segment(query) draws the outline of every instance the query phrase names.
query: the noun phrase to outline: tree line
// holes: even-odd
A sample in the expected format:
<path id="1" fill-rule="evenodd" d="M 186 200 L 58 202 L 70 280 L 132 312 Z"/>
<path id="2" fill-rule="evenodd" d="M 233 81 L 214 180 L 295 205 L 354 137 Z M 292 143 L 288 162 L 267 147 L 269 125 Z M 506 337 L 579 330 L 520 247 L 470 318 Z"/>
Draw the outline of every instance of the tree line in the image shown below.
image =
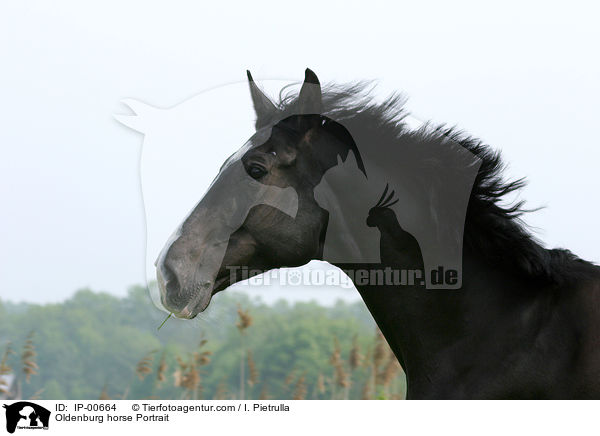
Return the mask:
<path id="1" fill-rule="evenodd" d="M 72 298 L 57 304 L 16 304 L 0 300 L 0 374 L 13 374 L 19 384 L 21 398 L 54 399 L 386 399 L 402 399 L 405 392 L 405 379 L 402 370 L 362 302 L 350 303 L 339 301 L 334 306 L 322 306 L 315 302 L 290 303 L 282 299 L 271 306 L 241 293 L 224 292 L 217 295 L 208 310 L 193 320 L 181 320 L 171 317 L 161 326 L 166 316 L 152 304 L 146 287 L 134 286 L 124 298 L 86 289 L 76 292 Z M 0 385 L 0 394 L 8 387 Z"/>

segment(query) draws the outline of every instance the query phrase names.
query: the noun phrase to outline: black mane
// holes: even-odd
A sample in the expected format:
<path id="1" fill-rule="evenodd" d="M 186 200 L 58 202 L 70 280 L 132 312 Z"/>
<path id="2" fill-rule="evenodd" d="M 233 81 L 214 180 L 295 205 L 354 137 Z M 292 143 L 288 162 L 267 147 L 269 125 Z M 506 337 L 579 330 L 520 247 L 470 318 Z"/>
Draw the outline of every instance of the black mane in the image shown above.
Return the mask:
<path id="1" fill-rule="evenodd" d="M 508 195 L 517 191 L 525 185 L 525 179 L 506 181 L 503 176 L 504 165 L 500 153 L 478 139 L 469 136 L 452 127 L 428 124 L 417 130 L 410 130 L 404 121 L 408 113 L 403 107 L 405 100 L 400 94 L 394 94 L 382 103 L 377 103 L 370 94 L 372 88 L 368 83 L 360 82 L 346 86 L 329 86 L 323 90 L 323 114 L 343 124 L 357 123 L 367 127 L 372 138 L 377 137 L 376 144 L 387 144 L 420 150 L 419 158 L 430 170 L 435 167 L 442 172 L 447 164 L 445 153 L 458 144 L 481 160 L 481 165 L 478 171 L 468 204 L 463 243 L 465 251 L 474 253 L 500 268 L 509 268 L 522 276 L 554 283 L 558 283 L 573 277 L 573 262 L 586 263 L 566 249 L 546 249 L 531 233 L 522 220 L 522 215 L 530 210 L 524 208 L 523 200 L 504 205 Z M 287 87 L 281 91 L 277 105 L 278 112 L 273 114 L 273 120 L 297 112 L 297 94 Z M 423 147 L 429 148 L 431 153 L 426 162 L 422 158 Z M 431 183 L 430 179 L 423 182 Z"/>

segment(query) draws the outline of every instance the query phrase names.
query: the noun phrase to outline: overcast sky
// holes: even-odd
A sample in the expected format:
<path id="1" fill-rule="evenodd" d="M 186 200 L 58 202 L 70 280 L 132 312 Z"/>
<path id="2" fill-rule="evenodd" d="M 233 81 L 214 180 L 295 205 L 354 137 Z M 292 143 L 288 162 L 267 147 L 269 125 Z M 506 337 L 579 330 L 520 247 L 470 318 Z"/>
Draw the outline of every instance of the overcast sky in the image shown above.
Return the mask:
<path id="1" fill-rule="evenodd" d="M 144 283 L 145 247 L 144 215 L 139 176 L 142 136 L 115 121 L 112 114 L 128 112 L 120 102 L 123 98 L 134 98 L 162 108 L 172 107 L 211 88 L 244 80 L 247 67 L 257 79 L 302 80 L 305 67 L 313 68 L 323 82 L 345 82 L 363 79 L 378 81 L 378 97 L 398 89 L 409 97 L 407 106 L 418 119 L 454 124 L 503 151 L 511 176 L 527 176 L 529 183 L 522 195 L 531 207 L 546 206 L 526 219 L 546 245 L 567 247 L 585 259 L 600 262 L 600 234 L 598 230 L 600 141 L 596 128 L 600 114 L 600 75 L 598 13 L 590 3 L 569 2 L 568 8 L 543 3 L 503 2 L 497 8 L 477 2 L 339 2 L 303 2 L 287 7 L 284 2 L 211 3 L 209 7 L 171 1 L 162 8 L 146 2 L 102 2 L 92 5 L 81 2 L 3 2 L 0 8 L 0 76 L 2 104 L 0 108 L 0 192 L 2 203 L 0 243 L 1 298 L 16 301 L 60 301 L 85 285 L 123 296 L 130 284 Z M 239 143 L 215 144 L 215 151 L 242 145 L 249 133 L 251 112 L 248 98 L 227 102 L 231 105 L 248 105 L 248 123 L 239 126 Z M 218 161 L 219 152 L 209 158 Z"/>

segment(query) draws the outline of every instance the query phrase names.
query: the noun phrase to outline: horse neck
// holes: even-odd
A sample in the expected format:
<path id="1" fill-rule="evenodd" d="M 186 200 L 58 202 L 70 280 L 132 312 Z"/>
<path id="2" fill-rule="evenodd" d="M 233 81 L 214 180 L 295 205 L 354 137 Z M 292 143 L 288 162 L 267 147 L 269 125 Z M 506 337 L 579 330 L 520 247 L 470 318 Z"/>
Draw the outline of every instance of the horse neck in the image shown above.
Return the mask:
<path id="1" fill-rule="evenodd" d="M 507 287 L 523 286 L 518 279 L 507 278 L 502 274 L 480 260 L 475 254 L 465 253 L 463 275 L 463 287 L 459 290 L 429 290 L 421 286 L 379 286 L 373 285 L 357 286 L 358 291 L 405 371 L 410 387 L 427 385 L 438 375 L 441 367 L 451 370 L 460 366 L 470 359 L 476 359 L 476 355 L 465 355 L 459 351 L 470 338 L 475 338 L 482 335 L 482 331 L 494 323 L 493 319 L 486 318 L 481 308 L 494 304 L 494 313 L 499 315 L 510 308 L 506 292 Z"/>
<path id="2" fill-rule="evenodd" d="M 419 248 L 412 245 L 415 239 L 412 235 L 401 227 L 396 217 L 394 215 L 393 219 L 383 220 L 378 226 L 381 235 L 380 238 L 380 244 L 381 248 L 387 247 L 390 249 L 394 249 L 399 252 L 403 252 L 407 258 L 411 258 L 417 261 L 423 256 Z"/>

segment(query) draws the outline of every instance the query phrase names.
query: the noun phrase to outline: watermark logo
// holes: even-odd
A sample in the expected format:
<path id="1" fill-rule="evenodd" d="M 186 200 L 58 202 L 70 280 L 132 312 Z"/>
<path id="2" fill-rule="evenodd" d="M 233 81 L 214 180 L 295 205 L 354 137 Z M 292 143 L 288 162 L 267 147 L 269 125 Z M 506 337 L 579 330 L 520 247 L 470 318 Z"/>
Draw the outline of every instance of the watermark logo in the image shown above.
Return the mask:
<path id="1" fill-rule="evenodd" d="M 373 265 L 372 267 L 366 268 L 318 269 L 281 269 L 264 271 L 259 269 L 252 269 L 245 266 L 227 266 L 230 276 L 230 282 L 246 280 L 249 286 L 268 286 L 273 285 L 298 287 L 305 286 L 333 286 L 350 289 L 354 286 L 425 286 L 427 281 L 424 269 L 401 269 L 388 266 Z M 454 286 L 458 280 L 458 271 L 440 266 L 429 272 L 429 281 L 437 286 Z"/>
<path id="2" fill-rule="evenodd" d="M 42 429 L 47 430 L 49 427 L 49 423 L 51 412 L 45 408 L 35 403 L 25 401 L 21 401 L 8 405 L 4 404 L 6 419 L 6 429 L 8 433 L 14 433 L 16 429 L 23 430 L 35 430 Z"/>

